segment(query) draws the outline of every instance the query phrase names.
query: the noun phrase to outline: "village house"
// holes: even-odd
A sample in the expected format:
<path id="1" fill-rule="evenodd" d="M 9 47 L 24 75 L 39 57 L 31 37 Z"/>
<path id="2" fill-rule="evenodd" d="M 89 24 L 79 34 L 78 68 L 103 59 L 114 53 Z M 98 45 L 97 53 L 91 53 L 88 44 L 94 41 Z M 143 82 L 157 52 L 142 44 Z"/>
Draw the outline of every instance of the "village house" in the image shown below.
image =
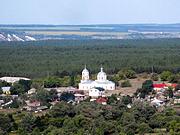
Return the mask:
<path id="1" fill-rule="evenodd" d="M 108 99 L 105 97 L 100 97 L 96 99 L 96 102 L 103 105 L 107 105 L 107 103 Z"/>
<path id="2" fill-rule="evenodd" d="M 37 110 L 37 108 L 41 106 L 41 103 L 38 101 L 32 101 L 29 100 L 25 101 L 27 105 L 28 106 L 22 107 L 28 111 L 33 111 Z"/>
<path id="3" fill-rule="evenodd" d="M 32 89 L 28 90 L 28 95 L 35 94 L 36 93 L 36 89 L 34 88 L 30 88 Z"/>
<path id="4" fill-rule="evenodd" d="M 95 98 L 102 97 L 105 91 L 103 88 L 99 87 L 94 87 L 96 88 L 91 88 L 93 89 L 89 90 L 89 96 L 93 98 Z"/>
<path id="5" fill-rule="evenodd" d="M 9 83 L 13 83 L 12 84 L 19 81 L 20 80 L 31 80 L 29 78 L 19 77 L 1 77 L 0 79 L 1 81 L 5 81 Z"/>
<path id="6" fill-rule="evenodd" d="M 75 101 L 78 102 L 85 100 L 86 96 L 84 94 L 76 93 L 74 94 L 75 98 Z"/>
<path id="7" fill-rule="evenodd" d="M 169 88 L 170 87 L 174 90 L 176 88 L 177 84 L 171 83 L 160 83 L 156 84 L 153 84 L 153 88 L 156 92 L 160 92 L 164 90 Z"/>
<path id="8" fill-rule="evenodd" d="M 12 93 L 10 91 L 11 87 L 3 87 L 1 88 L 3 92 L 3 94 L 10 95 Z"/>

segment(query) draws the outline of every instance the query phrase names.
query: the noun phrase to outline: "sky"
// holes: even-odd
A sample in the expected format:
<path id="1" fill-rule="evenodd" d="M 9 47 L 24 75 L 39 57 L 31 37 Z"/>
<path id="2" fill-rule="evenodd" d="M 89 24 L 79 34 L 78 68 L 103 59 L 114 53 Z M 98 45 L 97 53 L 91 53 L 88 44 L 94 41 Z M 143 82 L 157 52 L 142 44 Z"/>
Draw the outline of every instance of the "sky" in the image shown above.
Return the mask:
<path id="1" fill-rule="evenodd" d="M 70 24 L 74 25 L 83 24 L 117 24 L 152 23 L 161 23 L 165 24 L 170 23 L 180 23 L 180 0 L 0 0 L 1 5 L 0 12 L 0 24 L 58 24 L 60 25 L 65 24 L 70 25 Z"/>

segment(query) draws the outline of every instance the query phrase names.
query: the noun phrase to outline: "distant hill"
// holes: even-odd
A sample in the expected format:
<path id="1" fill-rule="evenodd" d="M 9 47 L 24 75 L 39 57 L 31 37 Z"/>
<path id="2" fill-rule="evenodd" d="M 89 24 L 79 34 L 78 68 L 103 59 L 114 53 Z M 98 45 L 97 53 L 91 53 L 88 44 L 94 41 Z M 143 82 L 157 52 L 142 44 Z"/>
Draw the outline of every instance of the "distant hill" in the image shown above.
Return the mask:
<path id="1" fill-rule="evenodd" d="M 113 24 L 91 25 L 38 25 L 34 24 L 36 25 L 0 25 L 0 41 L 26 41 L 33 40 L 33 41 L 37 40 L 68 39 L 144 39 L 165 38 L 180 38 L 180 24 Z"/>

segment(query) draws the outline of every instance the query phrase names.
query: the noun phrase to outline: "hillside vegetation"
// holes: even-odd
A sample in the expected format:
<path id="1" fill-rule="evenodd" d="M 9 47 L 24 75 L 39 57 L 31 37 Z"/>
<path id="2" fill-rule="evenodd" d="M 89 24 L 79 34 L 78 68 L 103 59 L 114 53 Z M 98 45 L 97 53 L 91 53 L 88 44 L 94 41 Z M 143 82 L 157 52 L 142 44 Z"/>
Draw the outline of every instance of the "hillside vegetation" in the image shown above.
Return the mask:
<path id="1" fill-rule="evenodd" d="M 69 74 L 73 73 L 80 74 L 83 67 L 86 63 L 92 74 L 93 73 L 97 73 L 100 69 L 101 64 L 102 64 L 106 72 L 110 74 L 117 73 L 121 69 L 126 67 L 131 68 L 138 73 L 143 72 L 151 72 L 153 66 L 154 71 L 159 73 L 165 70 L 169 70 L 175 72 L 175 73 L 180 71 L 180 39 L 156 39 L 148 40 L 59 40 L 47 41 L 25 42 L 0 42 L 0 76 L 6 76 L 4 75 L 15 76 L 24 76 L 34 78 L 40 77 L 44 77 L 48 75 L 58 75 L 65 71 L 69 73 Z"/>

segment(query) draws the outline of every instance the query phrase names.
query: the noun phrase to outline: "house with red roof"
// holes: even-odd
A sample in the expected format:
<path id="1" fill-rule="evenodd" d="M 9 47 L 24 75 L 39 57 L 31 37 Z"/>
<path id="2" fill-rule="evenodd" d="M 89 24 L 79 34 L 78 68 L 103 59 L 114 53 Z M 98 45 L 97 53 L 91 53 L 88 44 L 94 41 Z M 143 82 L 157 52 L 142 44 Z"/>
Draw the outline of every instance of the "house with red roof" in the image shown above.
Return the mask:
<path id="1" fill-rule="evenodd" d="M 160 91 L 165 89 L 169 89 L 167 88 L 172 87 L 174 90 L 176 88 L 177 84 L 173 83 L 160 83 L 158 84 L 153 84 L 153 89 L 156 91 Z"/>
<path id="2" fill-rule="evenodd" d="M 107 105 L 107 103 L 108 99 L 104 97 L 100 97 L 96 99 L 96 102 L 103 105 Z"/>

